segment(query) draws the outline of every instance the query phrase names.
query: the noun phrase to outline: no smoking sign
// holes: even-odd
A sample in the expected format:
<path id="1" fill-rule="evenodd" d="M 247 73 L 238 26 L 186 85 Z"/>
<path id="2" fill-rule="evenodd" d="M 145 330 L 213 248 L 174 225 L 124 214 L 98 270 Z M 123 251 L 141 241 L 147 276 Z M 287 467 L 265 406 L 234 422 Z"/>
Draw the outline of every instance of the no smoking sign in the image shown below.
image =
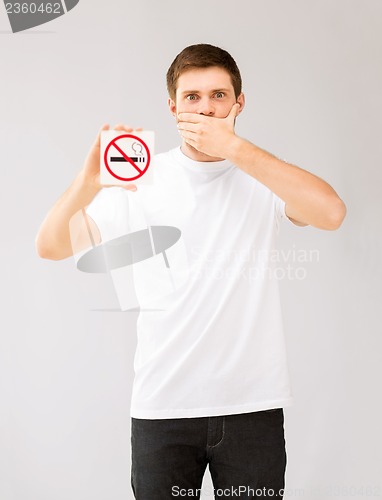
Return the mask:
<path id="1" fill-rule="evenodd" d="M 101 132 L 100 171 L 100 183 L 103 185 L 120 185 L 130 183 L 137 184 L 152 184 L 152 170 L 151 165 L 154 152 L 154 131 L 135 131 L 131 133 L 126 133 L 122 131 L 109 130 Z"/>

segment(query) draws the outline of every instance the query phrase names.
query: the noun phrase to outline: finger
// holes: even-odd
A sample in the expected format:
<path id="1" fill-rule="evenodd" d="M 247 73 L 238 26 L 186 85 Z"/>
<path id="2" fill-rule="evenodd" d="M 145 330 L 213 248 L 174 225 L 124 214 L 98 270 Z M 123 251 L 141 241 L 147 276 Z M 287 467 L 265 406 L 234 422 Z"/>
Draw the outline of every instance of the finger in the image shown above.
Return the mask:
<path id="1" fill-rule="evenodd" d="M 134 184 L 130 184 L 125 186 L 123 185 L 119 187 L 122 187 L 127 190 L 135 191 L 137 190 L 137 186 Z"/>
<path id="2" fill-rule="evenodd" d="M 131 132 L 134 129 L 131 127 L 127 127 L 126 125 L 122 124 L 117 124 L 116 126 L 115 124 L 114 130 L 121 131 Z"/>
<path id="3" fill-rule="evenodd" d="M 188 131 L 197 132 L 199 128 L 199 125 L 194 123 L 185 122 L 181 121 L 183 122 L 178 122 L 178 124 L 177 126 L 179 130 L 184 130 Z"/>
<path id="4" fill-rule="evenodd" d="M 137 186 L 135 184 L 131 184 L 131 183 L 129 184 L 124 184 L 126 185 L 120 184 L 113 185 L 115 184 L 109 185 L 104 185 L 103 187 L 109 188 L 112 187 L 120 187 L 127 190 L 135 191 L 137 190 Z"/>
<path id="5" fill-rule="evenodd" d="M 123 129 L 124 130 L 129 133 L 133 132 L 134 129 L 131 126 L 124 124 Z"/>
<path id="6" fill-rule="evenodd" d="M 182 138 L 186 139 L 190 139 L 195 140 L 196 138 L 196 133 L 194 132 L 183 130 L 179 130 L 179 132 Z"/>
<path id="7" fill-rule="evenodd" d="M 203 121 L 206 117 L 203 115 L 202 115 L 195 113 L 190 113 L 182 112 L 177 115 L 178 117 L 178 121 L 183 121 L 193 123 L 199 123 Z"/>
<path id="8" fill-rule="evenodd" d="M 95 141 L 95 145 L 96 147 L 100 147 L 100 142 L 101 132 L 109 129 L 109 124 L 104 124 L 101 128 L 98 133 Z"/>
<path id="9" fill-rule="evenodd" d="M 143 131 L 143 128 L 140 127 L 138 128 L 133 129 L 136 131 Z"/>
<path id="10" fill-rule="evenodd" d="M 226 119 L 227 119 L 233 124 L 236 117 L 240 108 L 240 104 L 239 103 L 235 103 L 232 107 L 229 114 L 227 115 Z"/>
<path id="11" fill-rule="evenodd" d="M 197 146 L 197 142 L 189 138 L 190 139 L 185 139 L 185 142 L 190 145 L 194 147 L 195 149 L 199 150 Z"/>

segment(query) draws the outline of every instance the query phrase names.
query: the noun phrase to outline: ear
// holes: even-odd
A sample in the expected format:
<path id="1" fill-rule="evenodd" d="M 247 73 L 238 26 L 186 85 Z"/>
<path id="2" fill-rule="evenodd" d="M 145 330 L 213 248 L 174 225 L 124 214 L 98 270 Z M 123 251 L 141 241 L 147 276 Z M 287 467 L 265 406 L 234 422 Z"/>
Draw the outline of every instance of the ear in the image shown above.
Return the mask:
<path id="1" fill-rule="evenodd" d="M 243 93 L 241 92 L 239 96 L 237 98 L 236 102 L 240 104 L 240 108 L 238 109 L 237 114 L 238 116 L 241 113 L 244 108 L 245 104 L 245 97 Z"/>
<path id="2" fill-rule="evenodd" d="M 175 117 L 177 116 L 176 107 L 176 103 L 170 98 L 168 98 L 168 103 L 169 109 L 171 114 Z"/>

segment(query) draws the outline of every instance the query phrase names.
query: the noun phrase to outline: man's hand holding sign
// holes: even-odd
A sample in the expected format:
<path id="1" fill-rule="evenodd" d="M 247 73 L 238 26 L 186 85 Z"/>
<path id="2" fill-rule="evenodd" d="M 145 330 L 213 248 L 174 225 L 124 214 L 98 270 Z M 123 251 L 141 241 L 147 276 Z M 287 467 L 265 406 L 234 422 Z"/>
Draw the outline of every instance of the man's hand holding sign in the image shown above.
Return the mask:
<path id="1" fill-rule="evenodd" d="M 74 221 L 74 216 L 90 204 L 99 191 L 104 187 L 113 187 L 111 186 L 103 186 L 100 181 L 101 139 L 102 132 L 110 130 L 109 124 L 104 124 L 100 130 L 88 153 L 82 168 L 70 186 L 57 201 L 48 213 L 36 238 L 36 246 L 41 257 L 56 260 L 66 258 L 74 253 L 70 233 L 70 221 Z M 88 246 L 90 232 L 94 244 L 100 243 L 101 239 L 97 226 L 91 218 L 86 215 L 87 227 L 83 233 L 79 231 L 76 247 L 78 251 Z M 126 125 L 118 124 L 113 128 L 122 134 L 142 131 L 142 127 L 134 129 Z M 128 182 L 121 185 L 116 182 L 115 186 L 134 191 L 138 188 L 134 183 Z"/>
<path id="2" fill-rule="evenodd" d="M 101 134 L 106 131 L 113 130 L 121 133 L 122 134 L 131 134 L 135 131 L 139 132 L 143 130 L 142 128 L 138 128 L 134 129 L 126 125 L 120 124 L 116 125 L 114 129 L 110 129 L 109 124 L 104 124 L 97 135 L 95 142 L 92 145 L 86 158 L 82 169 L 80 172 L 79 177 L 84 183 L 98 192 L 103 187 L 100 181 L 101 146 Z M 125 183 L 122 187 L 116 182 L 115 184 L 128 190 L 137 190 L 135 183 Z M 113 187 L 111 185 L 104 187 Z"/>

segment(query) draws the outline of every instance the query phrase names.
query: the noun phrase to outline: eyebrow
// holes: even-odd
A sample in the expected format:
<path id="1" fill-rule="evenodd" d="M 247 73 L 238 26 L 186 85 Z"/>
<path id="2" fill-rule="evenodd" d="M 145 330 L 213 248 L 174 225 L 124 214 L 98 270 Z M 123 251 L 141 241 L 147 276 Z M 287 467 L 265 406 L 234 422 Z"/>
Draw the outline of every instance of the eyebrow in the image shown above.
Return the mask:
<path id="1" fill-rule="evenodd" d="M 182 95 L 189 94 L 199 93 L 201 91 L 199 90 L 186 90 L 181 93 Z M 229 92 L 230 90 L 231 89 L 220 88 L 218 89 L 214 89 L 211 91 L 212 93 L 221 92 Z"/>

